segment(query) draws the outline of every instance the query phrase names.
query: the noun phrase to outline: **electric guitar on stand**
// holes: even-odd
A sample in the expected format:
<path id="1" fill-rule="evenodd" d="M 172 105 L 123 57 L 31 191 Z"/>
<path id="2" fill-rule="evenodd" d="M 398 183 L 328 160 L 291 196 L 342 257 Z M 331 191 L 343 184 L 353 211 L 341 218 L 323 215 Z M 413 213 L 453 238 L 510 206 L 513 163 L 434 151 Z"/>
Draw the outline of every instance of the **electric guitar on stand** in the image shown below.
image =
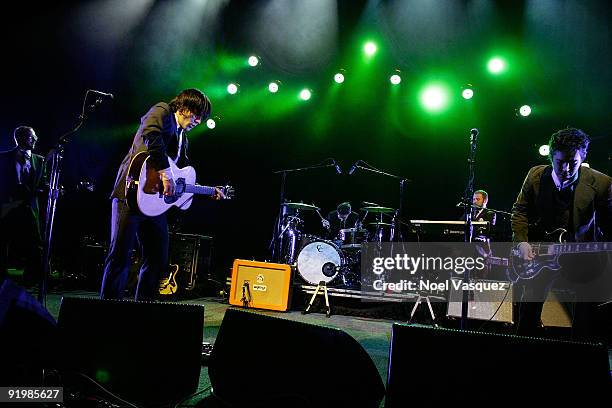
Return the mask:
<path id="1" fill-rule="evenodd" d="M 163 196 L 163 185 L 157 170 L 147 165 L 149 155 L 145 152 L 140 152 L 131 161 L 126 180 L 126 195 L 129 207 L 134 209 L 138 209 L 146 216 L 158 216 L 174 206 L 184 211 L 190 207 L 194 194 L 213 196 L 216 192 L 216 187 L 197 185 L 195 168 L 189 166 L 178 168 L 171 159 L 169 163 L 175 178 L 176 187 L 174 196 Z M 226 199 L 231 199 L 234 195 L 234 188 L 230 186 L 225 186 L 220 188 Z"/>
<path id="2" fill-rule="evenodd" d="M 168 277 L 160 280 L 159 289 L 159 293 L 162 295 L 171 295 L 177 293 L 178 285 L 176 279 L 176 275 L 179 270 L 179 265 L 175 264 L 170 264 L 170 273 Z"/>

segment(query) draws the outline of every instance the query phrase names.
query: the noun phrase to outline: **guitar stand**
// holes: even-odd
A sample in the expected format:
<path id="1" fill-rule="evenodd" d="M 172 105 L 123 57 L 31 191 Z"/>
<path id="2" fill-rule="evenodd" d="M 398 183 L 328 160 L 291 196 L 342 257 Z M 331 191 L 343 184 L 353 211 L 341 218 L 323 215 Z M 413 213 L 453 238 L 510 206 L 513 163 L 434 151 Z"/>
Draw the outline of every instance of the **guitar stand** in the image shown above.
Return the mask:
<path id="1" fill-rule="evenodd" d="M 242 289 L 242 295 L 241 300 L 243 307 L 248 308 L 250 303 L 251 303 L 252 299 L 249 287 L 249 282 L 250 281 L 246 280 L 243 282 Z"/>
<path id="2" fill-rule="evenodd" d="M 411 323 L 415 313 L 418 307 L 424 299 L 426 301 L 429 309 L 430 314 L 432 318 L 433 323 L 435 327 L 439 327 L 438 326 L 435 319 L 435 315 L 432 307 L 431 302 L 428 296 L 419 294 L 410 315 L 410 319 L 409 319 L 408 323 Z"/>
<path id="3" fill-rule="evenodd" d="M 316 288 L 315 292 L 312 296 L 310 301 L 306 308 L 303 312 L 303 314 L 309 313 L 309 311 L 314 301 L 320 290 L 322 291 L 322 294 L 324 294 L 326 307 L 326 317 L 330 318 L 331 314 L 331 310 L 328 295 L 327 287 L 325 281 L 320 281 Z"/>

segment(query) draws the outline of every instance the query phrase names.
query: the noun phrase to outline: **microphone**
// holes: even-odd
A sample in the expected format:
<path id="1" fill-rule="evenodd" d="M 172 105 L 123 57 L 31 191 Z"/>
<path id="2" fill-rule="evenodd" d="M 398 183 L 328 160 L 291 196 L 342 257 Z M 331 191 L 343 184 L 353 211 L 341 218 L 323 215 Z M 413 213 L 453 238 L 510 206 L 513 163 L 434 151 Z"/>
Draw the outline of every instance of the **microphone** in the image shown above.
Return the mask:
<path id="1" fill-rule="evenodd" d="M 352 175 L 355 171 L 356 170 L 358 165 L 361 161 L 362 160 L 359 160 L 353 164 L 348 173 L 348 175 Z"/>
<path id="2" fill-rule="evenodd" d="M 88 91 L 98 96 L 110 99 L 112 99 L 114 98 L 113 94 L 109 93 L 107 93 L 95 90 L 90 90 Z"/>
<path id="3" fill-rule="evenodd" d="M 336 161 L 335 160 L 334 158 L 333 163 L 333 164 L 337 173 L 340 174 L 342 174 L 342 171 L 340 167 Z"/>
<path id="4" fill-rule="evenodd" d="M 476 128 L 472 128 L 470 131 L 470 141 L 471 143 L 475 143 L 479 134 L 479 130 Z"/>

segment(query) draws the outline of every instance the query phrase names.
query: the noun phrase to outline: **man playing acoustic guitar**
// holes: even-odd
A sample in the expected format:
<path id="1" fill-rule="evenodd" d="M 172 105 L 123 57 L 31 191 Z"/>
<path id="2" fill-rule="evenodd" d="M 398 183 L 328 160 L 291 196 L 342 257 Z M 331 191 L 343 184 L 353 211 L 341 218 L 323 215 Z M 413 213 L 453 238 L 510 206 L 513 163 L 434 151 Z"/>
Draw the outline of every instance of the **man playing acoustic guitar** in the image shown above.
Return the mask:
<path id="1" fill-rule="evenodd" d="M 106 299 L 121 299 L 124 295 L 132 251 L 137 239 L 142 251 L 143 263 L 140 270 L 135 300 L 154 300 L 158 292 L 159 278 L 167 273 L 168 265 L 168 227 L 165 213 L 153 216 L 147 216 L 138 209 L 128 205 L 126 190 L 139 187 L 126 185 L 134 182 L 128 177 L 133 158 L 145 151 L 148 155 L 147 164 L 157 172 L 153 175 L 161 180 L 153 184 L 159 185 L 157 194 L 162 193 L 166 197 L 174 197 L 176 185 L 169 159 L 181 167 L 186 165 L 188 144 L 186 133 L 208 118 L 211 112 L 211 103 L 207 96 L 197 89 L 185 89 L 169 103 L 161 102 L 153 106 L 142 118 L 130 149 L 120 166 L 112 195 L 111 237 L 109 250 L 104 266 L 104 274 L 100 296 Z M 221 190 L 214 188 L 213 199 L 225 198 Z"/>
<path id="2" fill-rule="evenodd" d="M 573 128 L 567 128 L 552 134 L 549 143 L 549 157 L 552 165 L 539 165 L 530 169 L 525 179 L 512 210 L 512 221 L 513 240 L 517 245 L 518 258 L 527 263 L 538 259 L 538 255 L 534 249 L 534 242 L 541 241 L 547 242 L 560 241 L 559 236 L 553 237 L 547 234 L 557 231 L 563 234 L 562 241 L 577 242 L 602 242 L 609 241 L 612 233 L 612 178 L 602 173 L 582 165 L 586 157 L 590 141 L 589 136 L 581 130 Z M 519 300 L 518 334 L 536 334 L 541 324 L 540 319 L 543 303 L 554 281 L 555 274 L 544 271 L 537 276 L 532 276 L 518 282 L 517 289 Z M 582 337 L 589 335 L 593 306 L 586 301 L 578 299 L 574 312 L 574 333 Z M 575 268 L 579 274 L 591 273 L 588 265 L 581 264 L 580 268 Z M 588 256 L 593 254 L 579 254 Z"/>

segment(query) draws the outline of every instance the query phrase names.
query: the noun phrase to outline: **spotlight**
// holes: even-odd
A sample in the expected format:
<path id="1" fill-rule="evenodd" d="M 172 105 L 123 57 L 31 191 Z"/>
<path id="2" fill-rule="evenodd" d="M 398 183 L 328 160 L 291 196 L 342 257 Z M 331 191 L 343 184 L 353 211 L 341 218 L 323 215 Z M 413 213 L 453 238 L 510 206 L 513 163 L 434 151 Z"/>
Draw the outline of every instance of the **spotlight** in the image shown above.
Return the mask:
<path id="1" fill-rule="evenodd" d="M 206 123 L 207 127 L 212 130 L 213 129 L 216 127 L 216 122 L 213 118 L 209 118 Z"/>
<path id="2" fill-rule="evenodd" d="M 448 91 L 446 87 L 442 85 L 434 84 L 430 84 L 423 89 L 420 96 L 421 102 L 424 107 L 427 111 L 434 112 L 441 111 L 447 106 L 448 102 Z"/>
<path id="3" fill-rule="evenodd" d="M 274 81 L 269 83 L 268 88 L 269 92 L 274 93 L 276 93 L 279 89 L 280 81 Z"/>
<path id="4" fill-rule="evenodd" d="M 469 86 L 462 90 L 462 97 L 467 100 L 471 99 L 473 97 L 474 93 L 473 89 Z"/>
<path id="5" fill-rule="evenodd" d="M 541 145 L 539 148 L 539 154 L 542 156 L 548 156 L 550 150 L 549 145 L 545 144 L 547 145 Z"/>
<path id="6" fill-rule="evenodd" d="M 227 87 L 227 92 L 232 95 L 236 94 L 238 90 L 238 87 L 239 85 L 235 83 L 230 83 Z"/>
<path id="7" fill-rule="evenodd" d="M 258 65 L 260 61 L 258 57 L 254 55 L 251 55 L 248 59 L 248 64 L 252 67 L 254 67 Z"/>
<path id="8" fill-rule="evenodd" d="M 400 72 L 397 68 L 391 76 L 390 75 L 390 80 L 391 84 L 396 85 L 397 85 L 401 83 L 401 79 Z"/>
<path id="9" fill-rule="evenodd" d="M 490 73 L 495 74 L 499 74 L 505 71 L 507 66 L 507 64 L 505 60 L 499 57 L 493 57 L 495 58 L 491 58 L 488 62 L 487 67 Z"/>
<path id="10" fill-rule="evenodd" d="M 345 74 L 344 76 L 345 71 L 344 69 L 340 69 L 334 76 L 334 81 L 339 84 L 343 83 L 345 79 Z"/>
<path id="11" fill-rule="evenodd" d="M 312 95 L 311 91 L 308 89 L 303 89 L 300 93 L 300 99 L 306 101 L 310 99 Z"/>
<path id="12" fill-rule="evenodd" d="M 524 105 L 519 108 L 519 112 L 521 116 L 526 117 L 530 115 L 532 111 L 531 107 L 528 105 Z"/>
<path id="13" fill-rule="evenodd" d="M 377 51 L 377 47 L 375 43 L 371 41 L 367 41 L 364 46 L 364 50 L 365 54 L 369 57 L 373 56 L 376 52 Z"/>

